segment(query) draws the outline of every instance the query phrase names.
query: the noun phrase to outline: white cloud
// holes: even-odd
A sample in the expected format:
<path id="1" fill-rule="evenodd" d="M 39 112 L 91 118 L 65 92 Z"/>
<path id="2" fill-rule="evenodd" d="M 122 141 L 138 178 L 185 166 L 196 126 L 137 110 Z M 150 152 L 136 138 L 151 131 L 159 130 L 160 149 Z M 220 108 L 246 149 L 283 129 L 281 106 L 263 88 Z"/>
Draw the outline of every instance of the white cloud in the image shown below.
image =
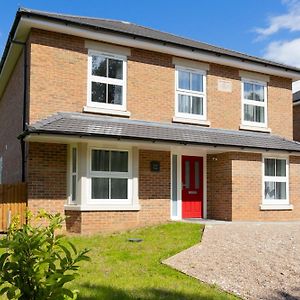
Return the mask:
<path id="1" fill-rule="evenodd" d="M 267 47 L 264 54 L 264 57 L 268 59 L 273 60 L 297 67 L 300 67 L 300 38 L 296 38 L 296 39 L 289 41 L 275 41 L 270 43 Z"/>
<path id="2" fill-rule="evenodd" d="M 286 14 L 270 17 L 268 21 L 268 26 L 264 28 L 257 28 L 256 31 L 259 35 L 260 38 L 263 37 L 269 36 L 276 33 L 281 30 L 288 30 L 291 32 L 300 31 L 300 0 L 284 0 L 283 3 L 286 4 L 288 9 Z"/>

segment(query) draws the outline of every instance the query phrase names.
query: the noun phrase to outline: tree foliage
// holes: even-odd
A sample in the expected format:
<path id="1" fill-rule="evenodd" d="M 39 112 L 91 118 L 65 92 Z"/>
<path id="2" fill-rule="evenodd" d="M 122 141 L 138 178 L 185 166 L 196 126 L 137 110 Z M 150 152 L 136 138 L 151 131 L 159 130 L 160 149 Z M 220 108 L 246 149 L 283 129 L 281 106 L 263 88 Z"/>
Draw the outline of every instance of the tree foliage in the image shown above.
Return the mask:
<path id="1" fill-rule="evenodd" d="M 81 251 L 77 251 L 76 247 L 70 242 L 65 239 L 63 235 L 55 233 L 61 229 L 64 219 L 60 214 L 50 214 L 43 211 L 38 214 L 38 220 L 46 221 L 47 225 L 34 225 L 33 216 L 28 214 L 29 222 L 20 228 L 17 220 L 13 221 L 9 229 L 7 236 L 0 240 L 0 247 L 4 253 L 0 256 L 0 295 L 6 294 L 8 299 L 33 300 L 44 300 L 77 299 L 77 291 L 73 291 L 65 287 L 65 284 L 73 280 L 78 276 L 79 262 L 85 260 L 89 260 L 87 254 L 89 250 L 85 249 Z"/>

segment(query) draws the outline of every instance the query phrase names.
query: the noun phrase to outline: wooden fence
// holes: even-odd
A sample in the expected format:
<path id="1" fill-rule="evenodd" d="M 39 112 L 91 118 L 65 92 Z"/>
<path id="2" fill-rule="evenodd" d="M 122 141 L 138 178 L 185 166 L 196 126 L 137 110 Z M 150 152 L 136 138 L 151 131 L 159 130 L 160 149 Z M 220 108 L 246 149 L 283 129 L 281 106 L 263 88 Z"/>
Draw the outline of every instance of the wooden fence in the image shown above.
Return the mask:
<path id="1" fill-rule="evenodd" d="M 25 215 L 27 203 L 27 187 L 26 183 L 18 183 L 16 184 L 4 184 L 0 185 L 0 232 L 4 232 L 8 230 L 7 229 L 13 217 L 18 216 L 20 219 L 20 224 L 24 224 L 26 221 Z"/>

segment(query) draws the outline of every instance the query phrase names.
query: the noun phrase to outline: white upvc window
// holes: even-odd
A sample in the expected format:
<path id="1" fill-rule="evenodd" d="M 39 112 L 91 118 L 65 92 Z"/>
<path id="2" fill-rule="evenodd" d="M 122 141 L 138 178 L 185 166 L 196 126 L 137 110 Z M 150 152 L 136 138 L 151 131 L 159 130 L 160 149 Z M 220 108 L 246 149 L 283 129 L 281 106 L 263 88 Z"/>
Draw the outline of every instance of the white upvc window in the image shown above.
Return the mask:
<path id="1" fill-rule="evenodd" d="M 104 53 L 90 50 L 88 57 L 88 97 L 87 106 L 90 107 L 115 110 L 126 110 L 126 77 L 127 61 L 125 56 L 120 56 L 112 54 Z"/>
<path id="2" fill-rule="evenodd" d="M 269 205 L 276 205 L 289 204 L 289 164 L 288 159 L 284 158 L 280 158 L 264 157 L 263 160 L 263 204 Z"/>
<path id="3" fill-rule="evenodd" d="M 91 148 L 90 153 L 90 165 L 89 169 L 90 177 L 90 202 L 101 205 L 102 204 L 130 204 L 132 201 L 132 177 L 131 156 L 131 152 L 128 150 L 119 150 Z"/>
<path id="4" fill-rule="evenodd" d="M 245 125 L 257 127 L 267 127 L 267 83 L 265 82 L 242 78 L 242 89 L 241 87 L 242 95 L 242 124 Z"/>
<path id="5" fill-rule="evenodd" d="M 71 146 L 70 149 L 70 192 L 69 203 L 71 204 L 75 204 L 77 199 L 77 192 L 78 172 L 78 154 L 77 147 L 75 146 Z"/>
<path id="6" fill-rule="evenodd" d="M 176 67 L 175 72 L 175 90 L 176 88 L 175 97 L 175 112 L 176 116 L 188 119 L 207 120 L 206 85 L 206 72 L 202 70 L 193 69 L 180 67 Z"/>

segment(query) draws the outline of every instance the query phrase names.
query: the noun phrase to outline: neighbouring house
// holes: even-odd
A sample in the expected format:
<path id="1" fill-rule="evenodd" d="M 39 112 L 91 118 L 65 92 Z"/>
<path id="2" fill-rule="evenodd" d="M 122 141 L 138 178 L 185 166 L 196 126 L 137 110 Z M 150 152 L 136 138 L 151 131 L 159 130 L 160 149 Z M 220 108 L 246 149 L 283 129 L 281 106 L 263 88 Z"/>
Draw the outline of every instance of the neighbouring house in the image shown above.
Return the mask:
<path id="1" fill-rule="evenodd" d="M 19 8 L 0 64 L 0 183 L 27 182 L 27 206 L 34 212 L 42 208 L 52 212 L 67 214 L 66 227 L 70 232 L 87 233 L 115 231 L 184 218 L 209 218 L 223 220 L 285 221 L 300 220 L 300 145 L 293 140 L 293 113 L 292 82 L 300 79 L 300 69 L 158 31 L 126 22 L 58 14 Z"/>
<path id="2" fill-rule="evenodd" d="M 300 141 L 300 108 L 299 103 L 300 105 L 300 91 L 298 91 L 293 94 L 293 134 L 294 140 L 299 141 Z"/>

